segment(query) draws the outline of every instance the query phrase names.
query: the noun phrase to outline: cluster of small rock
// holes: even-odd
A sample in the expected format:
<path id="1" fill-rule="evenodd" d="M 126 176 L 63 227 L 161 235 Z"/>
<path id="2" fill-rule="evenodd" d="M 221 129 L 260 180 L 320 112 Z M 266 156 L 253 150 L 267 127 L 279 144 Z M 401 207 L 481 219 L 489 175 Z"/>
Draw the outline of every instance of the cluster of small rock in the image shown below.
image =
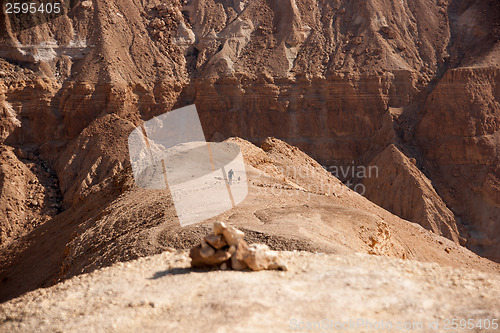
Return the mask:
<path id="1" fill-rule="evenodd" d="M 153 29 L 157 32 L 160 31 L 165 31 L 171 29 L 177 28 L 178 24 L 182 19 L 182 16 L 180 12 L 177 8 L 181 5 L 178 1 L 174 1 L 174 3 L 169 4 L 165 3 L 159 4 L 155 6 L 148 7 L 149 12 L 149 16 L 152 20 L 149 25 Z"/>
<path id="2" fill-rule="evenodd" d="M 180 52 L 173 40 L 177 33 L 180 22 L 184 21 L 183 16 L 179 8 L 185 2 L 177 0 L 175 1 L 162 3 L 154 6 L 148 6 L 146 18 L 149 20 L 148 29 L 153 39 L 158 43 L 157 46 L 162 53 L 170 57 L 174 57 L 174 61 L 180 61 Z"/>
<path id="3" fill-rule="evenodd" d="M 286 265 L 279 261 L 275 252 L 271 251 L 267 245 L 261 244 L 255 244 L 249 245 L 244 239 L 244 233 L 232 226 L 227 226 L 222 222 L 215 222 L 213 228 L 213 234 L 208 235 L 202 240 L 200 244 L 194 247 L 190 250 L 191 263 L 192 267 L 216 267 L 223 269 L 244 270 L 249 269 L 254 271 L 265 270 L 287 270 Z"/>

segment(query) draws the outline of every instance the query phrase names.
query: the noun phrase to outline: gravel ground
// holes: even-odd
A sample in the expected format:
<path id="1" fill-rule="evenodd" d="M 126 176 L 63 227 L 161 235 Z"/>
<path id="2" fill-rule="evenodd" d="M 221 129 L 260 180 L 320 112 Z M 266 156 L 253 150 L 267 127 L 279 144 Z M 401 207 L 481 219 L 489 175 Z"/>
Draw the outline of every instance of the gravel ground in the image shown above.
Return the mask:
<path id="1" fill-rule="evenodd" d="M 189 266 L 189 259 L 186 252 L 165 252 L 158 255 L 118 264 L 76 277 L 49 288 L 36 290 L 0 305 L 0 332 L 133 332 L 137 331 L 188 332 L 253 332 L 334 331 L 344 322 L 344 331 L 361 332 L 386 331 L 436 331 L 492 332 L 492 328 L 484 330 L 485 320 L 500 319 L 500 276 L 473 270 L 466 271 L 436 264 L 359 254 L 346 256 L 319 254 L 304 252 L 283 252 L 279 254 L 288 265 L 288 271 L 272 271 L 250 272 L 192 270 Z M 447 319 L 473 319 L 474 328 L 461 330 L 446 330 Z M 436 329 L 429 328 L 429 324 L 438 325 Z"/>

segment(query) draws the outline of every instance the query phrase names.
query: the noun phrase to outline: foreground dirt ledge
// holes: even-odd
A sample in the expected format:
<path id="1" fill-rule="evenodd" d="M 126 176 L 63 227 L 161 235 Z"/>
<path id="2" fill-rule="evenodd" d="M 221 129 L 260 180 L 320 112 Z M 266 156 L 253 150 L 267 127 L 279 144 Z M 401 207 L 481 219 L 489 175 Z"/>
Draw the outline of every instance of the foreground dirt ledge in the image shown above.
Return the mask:
<path id="1" fill-rule="evenodd" d="M 78 276 L 47 289 L 39 289 L 0 305 L 0 331 L 16 332 L 25 331 L 134 331 L 140 328 L 147 331 L 206 332 L 262 332 L 271 328 L 275 332 L 288 331 L 303 322 L 327 319 L 333 322 L 361 319 L 374 321 L 415 322 L 439 321 L 442 326 L 447 318 L 491 319 L 500 317 L 500 276 L 472 270 L 467 271 L 426 263 L 360 254 L 345 256 L 314 254 L 306 252 L 282 252 L 278 255 L 287 263 L 288 271 L 267 271 L 251 272 L 191 269 L 187 251 L 166 253 L 116 265 Z M 203 315 L 204 320 L 193 320 Z"/>

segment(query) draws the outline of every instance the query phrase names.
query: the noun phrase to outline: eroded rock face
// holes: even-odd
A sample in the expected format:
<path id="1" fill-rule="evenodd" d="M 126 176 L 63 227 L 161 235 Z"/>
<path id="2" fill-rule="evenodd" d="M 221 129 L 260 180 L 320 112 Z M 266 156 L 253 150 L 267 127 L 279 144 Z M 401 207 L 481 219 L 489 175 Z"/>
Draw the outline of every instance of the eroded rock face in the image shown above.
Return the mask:
<path id="1" fill-rule="evenodd" d="M 43 162 L 39 159 L 36 151 L 19 149 L 14 149 L 8 146 L 0 145 L 0 245 L 5 245 L 28 233 L 57 215 L 61 211 L 60 202 L 62 198 L 58 188 L 58 184 L 53 171 Z"/>
<path id="2" fill-rule="evenodd" d="M 500 233 L 500 167 L 500 74 L 499 70 L 469 68 L 452 70 L 445 75 L 429 97 L 425 109 L 425 113 L 417 129 L 417 140 L 428 162 L 434 165 L 432 178 L 441 197 L 457 215 L 462 217 L 462 221 L 474 233 L 470 245 L 481 253 L 492 258 L 500 258 L 499 241 L 496 236 Z"/>

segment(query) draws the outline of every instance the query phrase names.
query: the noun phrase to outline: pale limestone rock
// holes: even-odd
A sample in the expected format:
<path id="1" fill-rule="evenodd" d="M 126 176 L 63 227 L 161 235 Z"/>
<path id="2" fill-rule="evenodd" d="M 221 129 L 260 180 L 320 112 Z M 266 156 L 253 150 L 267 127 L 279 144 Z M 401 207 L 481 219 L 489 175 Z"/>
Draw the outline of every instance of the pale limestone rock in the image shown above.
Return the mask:
<path id="1" fill-rule="evenodd" d="M 219 222 L 215 222 L 213 226 L 213 230 L 215 235 L 222 235 L 224 230 L 228 229 L 227 228 L 226 224 L 223 222 L 217 221 Z"/>
<path id="2" fill-rule="evenodd" d="M 228 227 L 223 231 L 223 235 L 228 245 L 237 245 L 239 240 L 244 238 L 244 233 L 241 231 L 231 226 Z"/>
<path id="3" fill-rule="evenodd" d="M 244 258 L 244 261 L 252 270 L 256 271 L 263 270 L 268 268 L 270 264 L 270 259 L 265 250 L 258 247 L 250 246 Z"/>
<path id="4" fill-rule="evenodd" d="M 245 257 L 249 254 L 249 247 L 247 243 L 242 239 L 240 239 L 236 247 L 236 253 L 235 255 L 238 260 L 243 261 Z"/>

